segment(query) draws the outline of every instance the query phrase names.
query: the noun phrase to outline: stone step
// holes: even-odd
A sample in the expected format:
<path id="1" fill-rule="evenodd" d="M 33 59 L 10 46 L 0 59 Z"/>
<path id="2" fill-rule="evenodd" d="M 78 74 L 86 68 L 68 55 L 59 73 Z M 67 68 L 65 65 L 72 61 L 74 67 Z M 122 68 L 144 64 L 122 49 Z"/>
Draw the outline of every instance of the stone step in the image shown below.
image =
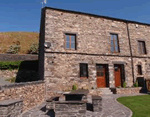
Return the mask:
<path id="1" fill-rule="evenodd" d="M 109 88 L 101 88 L 97 89 L 102 95 L 104 95 L 113 94 Z"/>

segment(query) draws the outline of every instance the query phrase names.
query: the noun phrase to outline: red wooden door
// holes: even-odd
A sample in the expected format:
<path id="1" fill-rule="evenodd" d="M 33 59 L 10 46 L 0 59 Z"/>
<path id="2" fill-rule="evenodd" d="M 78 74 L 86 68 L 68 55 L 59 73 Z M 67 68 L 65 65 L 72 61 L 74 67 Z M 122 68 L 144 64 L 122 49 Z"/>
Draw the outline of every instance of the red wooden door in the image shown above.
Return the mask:
<path id="1" fill-rule="evenodd" d="M 98 89 L 100 87 L 106 87 L 106 81 L 105 76 L 106 70 L 105 65 L 96 65 L 97 75 L 97 85 Z"/>
<path id="2" fill-rule="evenodd" d="M 115 65 L 114 67 L 114 71 L 115 83 L 115 87 L 121 86 L 121 65 Z"/>

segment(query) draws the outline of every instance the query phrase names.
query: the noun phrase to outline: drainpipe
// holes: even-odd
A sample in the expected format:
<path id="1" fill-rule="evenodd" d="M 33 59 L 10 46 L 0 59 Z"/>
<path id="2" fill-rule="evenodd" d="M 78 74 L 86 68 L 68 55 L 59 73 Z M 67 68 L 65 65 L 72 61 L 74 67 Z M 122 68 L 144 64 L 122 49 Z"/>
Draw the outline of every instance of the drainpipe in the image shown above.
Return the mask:
<path id="1" fill-rule="evenodd" d="M 128 22 L 126 22 L 127 30 L 128 37 L 130 50 L 131 60 L 132 73 L 133 81 L 133 85 L 134 83 L 134 71 L 133 58 L 132 50 L 131 45 L 130 33 L 128 25 Z"/>

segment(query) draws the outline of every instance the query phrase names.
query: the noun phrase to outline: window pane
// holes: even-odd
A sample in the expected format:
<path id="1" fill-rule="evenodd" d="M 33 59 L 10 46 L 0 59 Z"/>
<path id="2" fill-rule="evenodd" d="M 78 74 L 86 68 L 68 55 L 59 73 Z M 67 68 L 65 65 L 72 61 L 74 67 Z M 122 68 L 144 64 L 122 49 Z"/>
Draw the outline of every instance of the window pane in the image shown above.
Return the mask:
<path id="1" fill-rule="evenodd" d="M 88 75 L 87 64 L 80 64 L 80 77 L 88 77 Z"/>
<path id="2" fill-rule="evenodd" d="M 75 36 L 73 36 L 75 35 L 71 36 L 71 42 L 75 43 Z"/>
<path id="3" fill-rule="evenodd" d="M 68 35 L 66 35 L 66 41 L 69 42 L 70 40 L 70 36 Z"/>
<path id="4" fill-rule="evenodd" d="M 139 41 L 138 44 L 139 45 L 138 48 L 140 54 L 146 54 L 146 50 L 145 43 L 144 41 Z"/>
<path id="5" fill-rule="evenodd" d="M 118 51 L 118 41 L 116 37 L 115 39 L 115 49 L 117 53 Z"/>
<path id="6" fill-rule="evenodd" d="M 66 48 L 70 48 L 70 43 L 68 42 L 66 42 Z"/>
<path id="7" fill-rule="evenodd" d="M 111 52 L 114 52 L 114 47 L 113 40 L 111 40 Z"/>
<path id="8" fill-rule="evenodd" d="M 71 43 L 71 48 L 74 49 L 75 49 L 75 43 Z"/>

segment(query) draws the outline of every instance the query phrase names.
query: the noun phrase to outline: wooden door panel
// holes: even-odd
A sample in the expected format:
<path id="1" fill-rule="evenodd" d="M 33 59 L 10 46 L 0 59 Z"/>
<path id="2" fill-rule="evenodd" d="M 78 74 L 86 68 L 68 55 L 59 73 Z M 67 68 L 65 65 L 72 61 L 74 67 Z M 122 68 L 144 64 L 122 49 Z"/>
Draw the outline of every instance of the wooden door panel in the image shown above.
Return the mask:
<path id="1" fill-rule="evenodd" d="M 97 87 L 106 87 L 106 81 L 105 76 L 106 70 L 105 65 L 98 65 L 96 66 L 97 74 Z"/>
<path id="2" fill-rule="evenodd" d="M 114 71 L 115 83 L 115 87 L 121 86 L 121 66 L 119 65 L 115 65 L 114 67 Z"/>

